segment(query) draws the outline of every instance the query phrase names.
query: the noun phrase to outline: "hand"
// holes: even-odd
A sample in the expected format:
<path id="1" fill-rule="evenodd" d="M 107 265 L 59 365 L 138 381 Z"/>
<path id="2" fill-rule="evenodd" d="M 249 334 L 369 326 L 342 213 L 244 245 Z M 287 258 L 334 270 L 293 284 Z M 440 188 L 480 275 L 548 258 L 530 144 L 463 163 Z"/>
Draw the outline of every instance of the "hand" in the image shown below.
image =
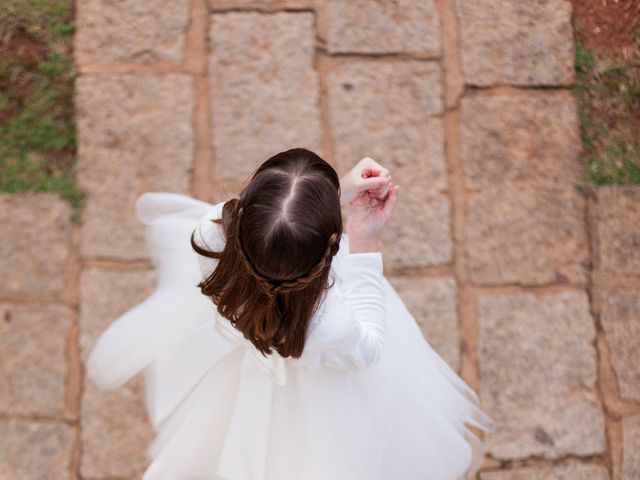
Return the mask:
<path id="1" fill-rule="evenodd" d="M 354 201 L 349 204 L 346 231 L 349 237 L 350 249 L 351 253 L 377 251 L 377 244 L 383 228 L 390 218 L 395 208 L 399 186 L 394 185 L 389 188 L 388 195 L 382 200 L 372 197 L 368 192 L 362 192 Z"/>
<path id="2" fill-rule="evenodd" d="M 353 169 L 340 179 L 341 193 L 341 203 L 346 204 L 350 203 L 356 199 L 360 193 L 368 191 L 373 197 L 383 199 L 386 195 L 390 186 L 391 176 L 388 170 L 369 157 L 365 157 L 359 161 Z"/>

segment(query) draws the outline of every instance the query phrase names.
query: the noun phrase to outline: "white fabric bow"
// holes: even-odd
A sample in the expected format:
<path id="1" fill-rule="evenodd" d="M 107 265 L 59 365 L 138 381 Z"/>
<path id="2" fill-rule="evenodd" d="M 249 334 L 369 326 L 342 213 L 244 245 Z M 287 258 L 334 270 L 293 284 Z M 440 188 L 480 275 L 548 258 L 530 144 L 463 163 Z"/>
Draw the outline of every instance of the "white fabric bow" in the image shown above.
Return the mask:
<path id="1" fill-rule="evenodd" d="M 215 326 L 219 333 L 234 344 L 241 346 L 251 351 L 253 357 L 260 369 L 272 379 L 275 384 L 282 386 L 286 385 L 287 373 L 287 369 L 285 359 L 275 352 L 267 356 L 264 355 L 252 345 L 250 341 L 245 338 L 229 321 L 223 318 L 216 318 Z"/>
<path id="2" fill-rule="evenodd" d="M 284 358 L 275 353 L 267 357 L 263 355 L 226 319 L 217 316 L 214 327 L 224 338 L 246 350 L 241 368 L 241 377 L 234 409 L 216 473 L 221 478 L 239 480 L 264 480 L 266 464 L 267 446 L 269 435 L 271 408 L 274 392 L 274 385 L 286 385 L 287 369 Z"/>

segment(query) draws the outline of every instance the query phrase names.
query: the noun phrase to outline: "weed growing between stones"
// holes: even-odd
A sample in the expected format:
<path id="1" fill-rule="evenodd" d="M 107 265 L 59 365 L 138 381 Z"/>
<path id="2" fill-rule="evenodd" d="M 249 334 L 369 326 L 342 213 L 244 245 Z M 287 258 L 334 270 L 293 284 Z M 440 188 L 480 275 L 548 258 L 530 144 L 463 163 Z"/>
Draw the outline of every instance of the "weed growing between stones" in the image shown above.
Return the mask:
<path id="1" fill-rule="evenodd" d="M 75 74 L 72 61 L 73 13 L 71 0 L 3 0 L 0 4 L 0 190 L 10 192 L 57 192 L 74 207 L 74 221 L 78 220 L 83 196 L 74 179 L 75 150 L 75 130 L 73 110 L 73 83 Z"/>
<path id="2" fill-rule="evenodd" d="M 640 35 L 638 30 L 635 39 L 636 45 L 635 52 L 627 58 L 603 54 L 598 55 L 581 43 L 576 43 L 575 56 L 575 64 L 577 80 L 574 90 L 579 104 L 579 117 L 585 167 L 585 182 L 597 185 L 613 184 L 617 185 L 640 184 L 640 104 Z"/>

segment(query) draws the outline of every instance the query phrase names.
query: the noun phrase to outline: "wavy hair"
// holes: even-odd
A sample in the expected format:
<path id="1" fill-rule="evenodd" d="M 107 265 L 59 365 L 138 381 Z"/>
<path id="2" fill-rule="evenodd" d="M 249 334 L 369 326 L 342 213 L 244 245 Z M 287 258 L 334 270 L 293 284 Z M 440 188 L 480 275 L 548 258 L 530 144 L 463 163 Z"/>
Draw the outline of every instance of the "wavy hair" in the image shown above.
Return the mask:
<path id="1" fill-rule="evenodd" d="M 332 258 L 338 251 L 343 228 L 340 204 L 340 189 L 339 178 L 333 167 L 313 152 L 302 148 L 295 148 L 274 155 L 253 172 L 237 198 L 230 199 L 224 205 L 221 219 L 211 220 L 222 225 L 226 244 L 221 252 L 214 252 L 197 245 L 192 234 L 191 245 L 198 254 L 219 260 L 215 270 L 198 285 L 202 293 L 212 299 L 221 315 L 226 318 L 263 354 L 270 354 L 274 350 L 283 357 L 301 357 L 309 324 L 312 316 L 321 303 L 323 294 L 329 287 L 329 275 Z"/>

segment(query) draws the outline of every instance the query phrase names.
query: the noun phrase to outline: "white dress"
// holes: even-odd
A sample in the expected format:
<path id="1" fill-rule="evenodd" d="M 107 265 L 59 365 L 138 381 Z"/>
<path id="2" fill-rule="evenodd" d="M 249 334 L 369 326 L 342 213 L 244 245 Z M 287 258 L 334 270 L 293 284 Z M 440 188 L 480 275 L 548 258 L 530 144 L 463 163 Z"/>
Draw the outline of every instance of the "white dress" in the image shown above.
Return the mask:
<path id="1" fill-rule="evenodd" d="M 146 411 L 158 435 L 147 450 L 150 461 L 143 480 L 424 480 L 455 480 L 481 465 L 483 446 L 466 425 L 491 430 L 493 422 L 479 409 L 476 395 L 425 341 L 415 321 L 383 273 L 382 253 L 349 253 L 348 235 L 342 235 L 339 251 L 332 261 L 329 289 L 312 319 L 301 358 L 287 360 L 275 354 L 265 358 L 224 318 L 218 314 L 214 304 L 197 289 L 196 284 L 216 267 L 217 260 L 198 256 L 190 246 L 191 232 L 196 229 L 196 242 L 218 252 L 225 244 L 220 226 L 209 220 L 220 217 L 224 202 L 213 205 L 174 193 L 145 193 L 137 200 L 137 214 L 145 226 L 149 253 L 157 273 L 157 289 L 150 297 L 121 316 L 100 336 L 88 360 L 86 369 L 91 380 L 104 389 L 118 388 L 136 374 L 144 374 Z"/>

